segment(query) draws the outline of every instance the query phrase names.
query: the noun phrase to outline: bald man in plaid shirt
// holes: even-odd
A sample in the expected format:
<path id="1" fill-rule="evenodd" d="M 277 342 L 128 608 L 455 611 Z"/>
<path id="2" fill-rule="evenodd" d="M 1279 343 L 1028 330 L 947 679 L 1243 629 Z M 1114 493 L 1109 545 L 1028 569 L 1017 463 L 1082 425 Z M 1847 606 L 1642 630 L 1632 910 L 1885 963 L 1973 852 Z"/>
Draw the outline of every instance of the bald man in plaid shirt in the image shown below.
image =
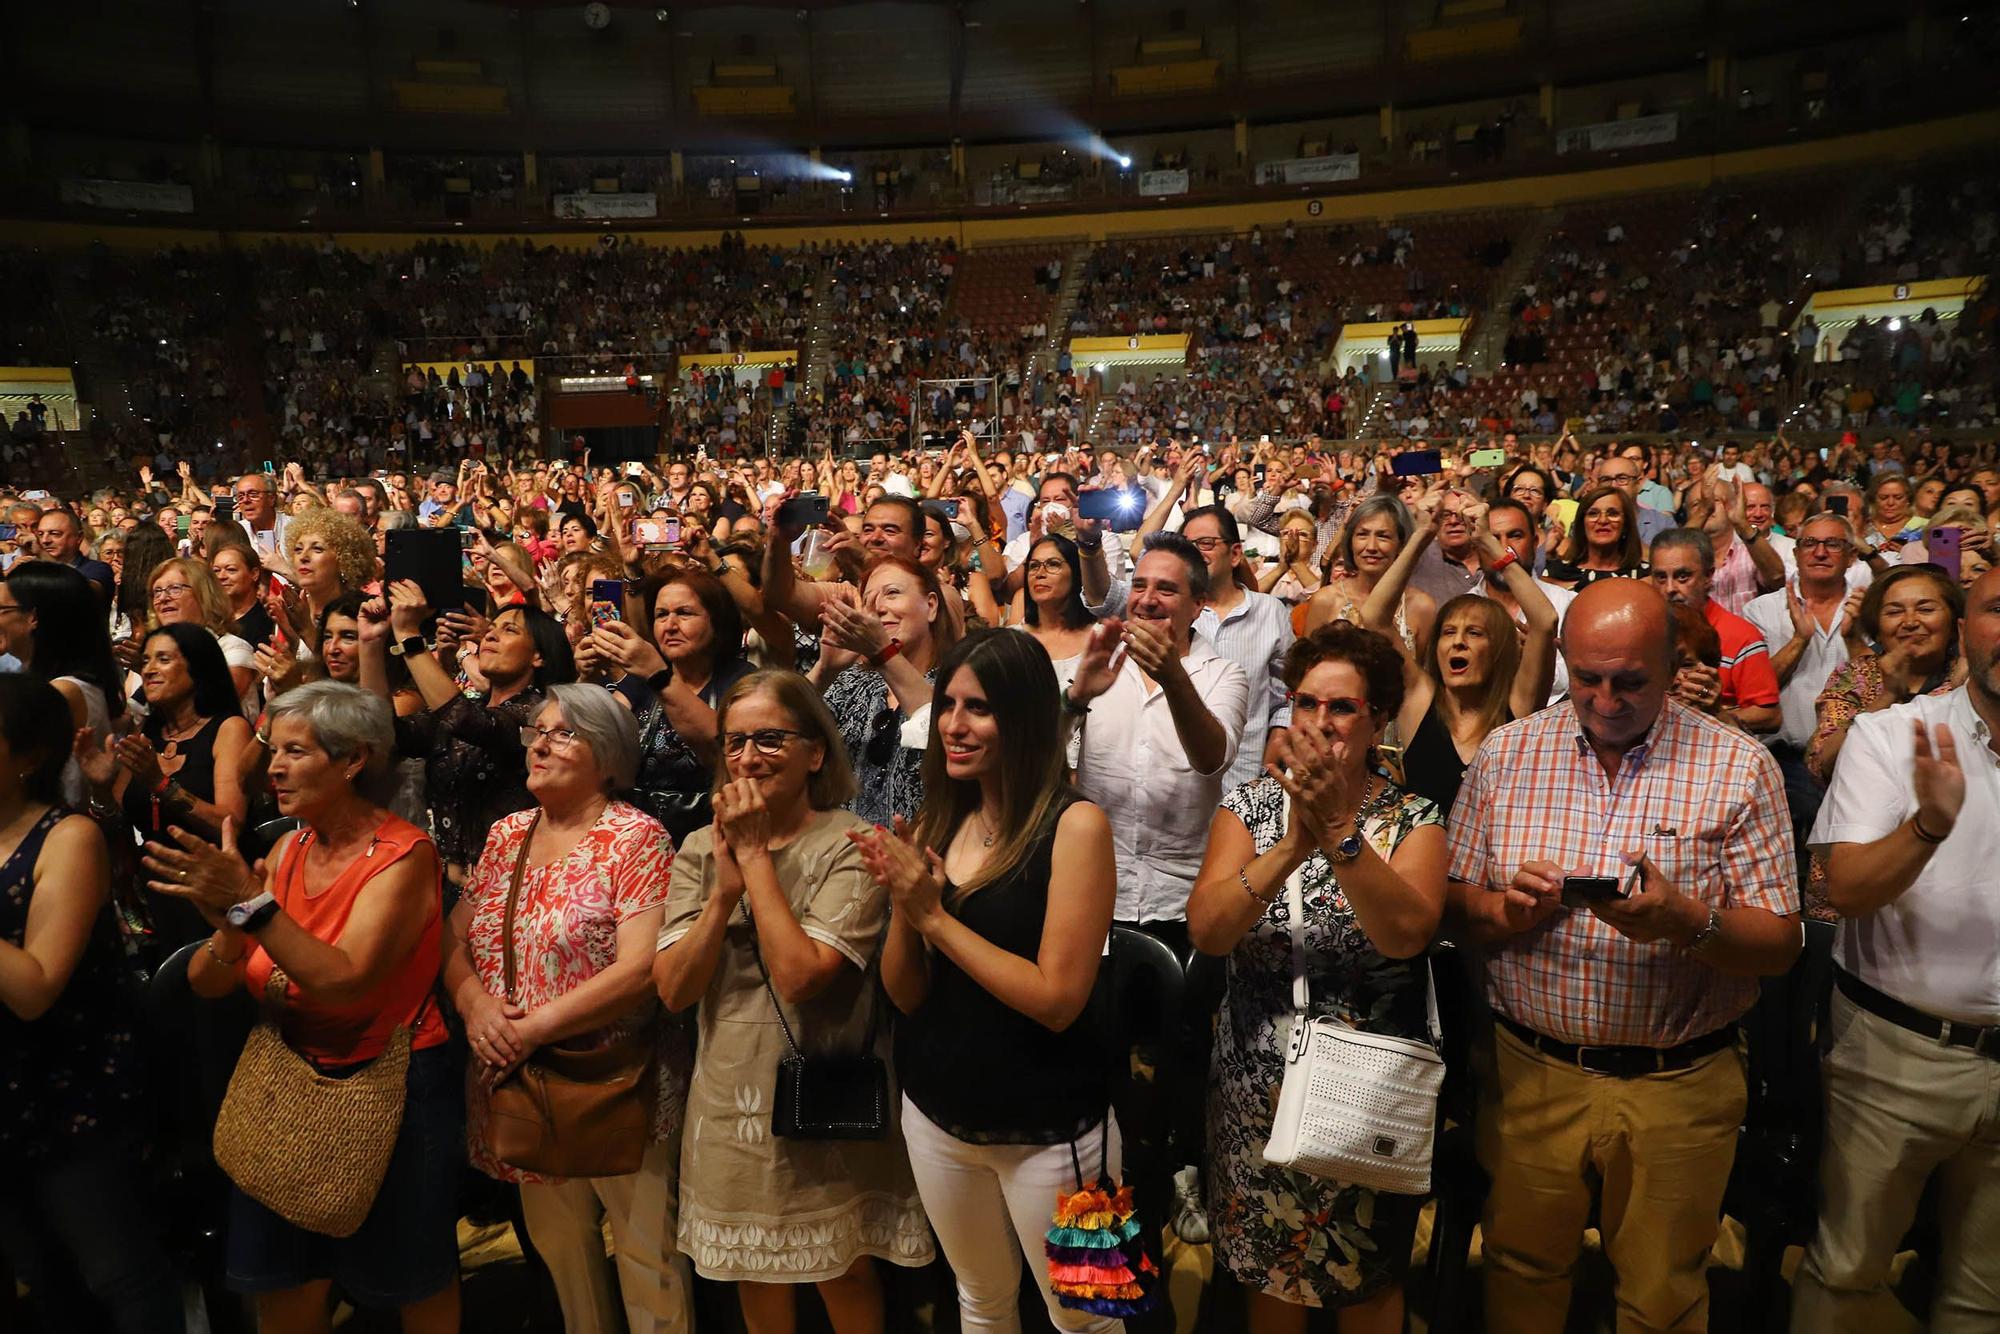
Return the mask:
<path id="1" fill-rule="evenodd" d="M 1481 1161 L 1494 1180 L 1483 1221 L 1487 1328 L 1492 1334 L 1558 1333 L 1567 1317 L 1572 1270 L 1597 1187 L 1604 1251 L 1616 1270 L 1620 1331 L 1705 1329 L 1708 1258 L 1747 1096 L 1735 1025 L 1758 997 L 1757 978 L 1786 972 L 1802 946 L 1792 838 L 1779 768 L 1757 741 L 1669 698 L 1675 666 L 1667 601 L 1645 582 L 1616 579 L 1582 589 L 1567 613 L 1563 641 L 1572 699 L 1493 732 L 1473 762 L 1451 824 L 1451 900 L 1463 934 L 1485 950 L 1487 995 L 1495 1014 L 1494 1077 L 1486 1081 L 1477 1131 Z M 1564 878 L 1610 878 L 1624 896 L 1564 899 Z"/>

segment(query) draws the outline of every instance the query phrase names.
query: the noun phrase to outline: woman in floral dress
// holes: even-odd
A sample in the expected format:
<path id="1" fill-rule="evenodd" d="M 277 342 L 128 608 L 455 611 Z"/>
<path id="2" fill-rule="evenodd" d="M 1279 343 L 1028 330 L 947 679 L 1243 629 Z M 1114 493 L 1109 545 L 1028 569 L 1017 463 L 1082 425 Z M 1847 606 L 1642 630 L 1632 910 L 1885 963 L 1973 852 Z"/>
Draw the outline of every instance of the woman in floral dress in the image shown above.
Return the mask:
<path id="1" fill-rule="evenodd" d="M 1303 1331 L 1308 1307 L 1337 1308 L 1341 1334 L 1402 1330 L 1402 1285 L 1421 1197 L 1392 1195 L 1272 1166 L 1263 1157 L 1285 1071 L 1284 1044 L 1293 1018 L 1288 876 L 1300 871 L 1312 1015 L 1337 1017 L 1365 1031 L 1419 1038 L 1425 1035 L 1426 949 L 1435 934 L 1444 898 L 1446 844 L 1436 806 L 1393 785 L 1370 755 L 1401 703 L 1402 675 L 1397 650 L 1378 633 L 1335 621 L 1296 643 L 1283 673 L 1292 694 L 1294 724 L 1281 745 L 1285 778 L 1261 777 L 1229 794 L 1212 824 L 1208 853 L 1188 907 L 1190 939 L 1204 953 L 1227 956 L 1227 981 L 1212 1061 L 1206 1182 L 1217 1261 L 1252 1292 L 1249 1328 L 1257 1334 Z"/>

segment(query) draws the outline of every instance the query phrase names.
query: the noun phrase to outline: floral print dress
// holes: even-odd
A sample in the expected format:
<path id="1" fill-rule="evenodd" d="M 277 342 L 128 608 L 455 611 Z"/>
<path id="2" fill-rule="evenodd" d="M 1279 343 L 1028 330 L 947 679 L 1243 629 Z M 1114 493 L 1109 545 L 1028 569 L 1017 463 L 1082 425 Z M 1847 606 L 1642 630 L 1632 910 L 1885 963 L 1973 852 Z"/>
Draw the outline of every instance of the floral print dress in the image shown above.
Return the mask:
<path id="1" fill-rule="evenodd" d="M 1211 1068 L 1207 1186 L 1217 1261 L 1243 1284 L 1284 1301 L 1309 1307 L 1339 1307 L 1370 1298 L 1405 1274 L 1421 1197 L 1381 1193 L 1270 1165 L 1263 1159 L 1285 1070 L 1284 1047 L 1293 1017 L 1289 904 L 1283 892 L 1230 954 Z M 1313 1016 L 1332 1015 L 1367 1031 L 1417 1038 L 1425 1037 L 1425 959 L 1391 960 L 1378 953 L 1362 932 L 1325 855 L 1315 854 L 1303 867 L 1302 896 Z M 1385 859 L 1416 828 L 1441 822 L 1433 802 L 1388 785 L 1363 810 L 1360 832 Z M 1235 789 L 1222 804 L 1247 827 L 1260 854 L 1279 842 L 1286 822 L 1285 793 L 1267 776 Z"/>

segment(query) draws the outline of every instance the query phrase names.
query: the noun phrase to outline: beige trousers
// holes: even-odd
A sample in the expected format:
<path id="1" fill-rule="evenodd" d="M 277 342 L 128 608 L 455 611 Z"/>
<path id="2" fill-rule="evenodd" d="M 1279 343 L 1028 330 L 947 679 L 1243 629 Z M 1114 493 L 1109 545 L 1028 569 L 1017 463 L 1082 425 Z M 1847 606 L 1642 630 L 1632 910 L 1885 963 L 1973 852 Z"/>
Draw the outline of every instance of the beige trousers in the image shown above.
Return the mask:
<path id="1" fill-rule="evenodd" d="M 1964 1049 L 1944 1047 L 1865 1011 L 1836 991 L 1831 1021 L 1832 1047 L 1823 1065 L 1826 1103 L 1825 1140 L 1819 1174 L 1821 1197 L 1818 1227 L 1794 1283 L 1791 1329 L 1798 1334 L 1887 1334 L 1916 1327 L 1888 1289 L 1890 1267 L 1932 1173 L 1939 1178 L 1942 1246 L 1929 1328 L 1932 1334 L 1987 1334 L 2000 1328 L 2000 1109 L 2000 1061 Z"/>
<path id="2" fill-rule="evenodd" d="M 1733 1047 L 1708 1056 L 1687 1070 L 1622 1079 L 1588 1073 L 1538 1052 L 1495 1025 L 1494 1077 L 1485 1082 L 1477 1132 L 1480 1162 L 1493 1179 L 1482 1222 L 1485 1281 L 1485 1327 L 1489 1334 L 1561 1334 L 1567 1314 L 1575 1265 L 1596 1185 L 1604 1250 L 1616 1273 L 1617 1327 L 1621 1334 L 1706 1330 L 1708 1299 L 1706 1264 L 1718 1231 L 1720 1208 L 1747 1099 L 1742 1061 Z"/>
<path id="3" fill-rule="evenodd" d="M 679 1145 L 671 1142 L 650 1145 L 639 1170 L 632 1175 L 519 1186 L 524 1216 L 531 1239 L 553 1277 L 567 1334 L 685 1334 L 693 1328 L 688 1260 L 676 1251 Z M 607 1260 L 603 1228 L 608 1219 L 616 1261 Z"/>

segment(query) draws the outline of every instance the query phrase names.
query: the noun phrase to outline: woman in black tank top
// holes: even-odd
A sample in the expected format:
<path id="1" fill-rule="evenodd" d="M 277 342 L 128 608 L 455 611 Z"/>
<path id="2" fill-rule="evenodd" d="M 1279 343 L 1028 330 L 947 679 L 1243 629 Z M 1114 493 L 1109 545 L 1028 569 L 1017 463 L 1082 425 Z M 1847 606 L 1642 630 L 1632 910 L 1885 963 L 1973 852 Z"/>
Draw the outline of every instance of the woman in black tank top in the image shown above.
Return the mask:
<path id="1" fill-rule="evenodd" d="M 1450 521 L 1469 526 L 1486 585 L 1501 585 L 1517 603 L 1527 624 L 1522 631 L 1502 604 L 1483 592 L 1459 595 L 1439 608 L 1430 642 L 1420 645 L 1421 661 L 1394 631 L 1393 612 L 1422 552 L 1443 522 L 1442 505 L 1419 504 L 1419 529 L 1378 583 L 1362 611 L 1363 625 L 1387 636 L 1403 652 L 1405 692 L 1394 730 L 1402 749 L 1402 787 L 1433 801 L 1444 816 L 1449 814 L 1470 761 L 1493 729 L 1542 708 L 1548 699 L 1554 674 L 1558 617 L 1548 596 L 1528 571 L 1533 555 L 1533 531 L 1519 502 L 1501 500 L 1489 507 L 1469 504 Z M 1495 535 L 1496 529 L 1510 534 L 1507 543 Z"/>
<path id="2" fill-rule="evenodd" d="M 1067 790 L 1054 671 L 1045 650 L 1030 636 L 989 630 L 971 633 L 938 667 L 924 771 L 925 801 L 915 830 L 857 836 L 870 870 L 892 894 L 895 908 L 881 958 L 884 987 L 897 1008 L 896 1065 L 904 1089 L 903 1126 L 920 1195 L 959 1282 L 963 1318 L 968 1328 L 1016 1306 L 1020 1261 L 1003 1240 L 1010 1237 L 1040 1281 L 1053 1320 L 1065 1330 L 1117 1328 L 1118 1321 L 1061 1310 L 1049 1290 L 1042 1233 L 1016 1229 L 1014 1218 L 1047 1219 L 1059 1193 L 1078 1190 L 1072 1148 L 1094 1166 L 1103 1153 L 1114 1176 L 1119 1170 L 1119 1142 L 1109 1109 L 1110 1065 L 1090 1001 L 1111 920 L 1116 876 L 1109 825 L 1101 810 Z"/>
<path id="3" fill-rule="evenodd" d="M 241 716 L 240 701 L 216 636 L 201 626 L 174 623 L 155 630 L 145 640 L 138 665 L 148 716 L 141 730 L 77 757 L 91 786 L 93 805 L 116 806 L 128 824 L 148 840 L 162 840 L 165 830 L 178 827 L 217 840 L 225 818 L 241 826 L 248 810 L 238 775 L 239 759 L 252 740 L 251 725 Z M 153 918 L 157 946 L 170 950 L 213 930 L 192 908 L 180 901 L 149 894 L 143 899 Z"/>

